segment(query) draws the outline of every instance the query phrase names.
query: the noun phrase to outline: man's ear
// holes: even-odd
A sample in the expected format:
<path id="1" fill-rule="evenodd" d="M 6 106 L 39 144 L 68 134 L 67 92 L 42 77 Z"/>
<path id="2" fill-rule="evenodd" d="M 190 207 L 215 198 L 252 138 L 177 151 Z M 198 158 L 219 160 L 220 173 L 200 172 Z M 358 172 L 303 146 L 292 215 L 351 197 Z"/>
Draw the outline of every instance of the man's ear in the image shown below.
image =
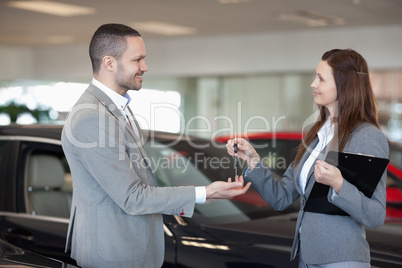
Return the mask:
<path id="1" fill-rule="evenodd" d="M 116 67 L 117 66 L 115 58 L 114 58 L 110 56 L 104 56 L 102 60 L 102 64 L 105 69 L 106 70 L 110 72 L 112 72 Z"/>

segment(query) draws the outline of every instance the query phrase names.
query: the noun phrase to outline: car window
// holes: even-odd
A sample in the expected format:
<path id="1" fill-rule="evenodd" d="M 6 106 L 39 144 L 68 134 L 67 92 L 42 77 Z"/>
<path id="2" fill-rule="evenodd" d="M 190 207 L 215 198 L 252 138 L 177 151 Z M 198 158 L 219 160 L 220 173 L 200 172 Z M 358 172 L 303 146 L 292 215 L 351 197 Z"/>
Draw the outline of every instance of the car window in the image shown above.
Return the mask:
<path id="1" fill-rule="evenodd" d="M 24 184 L 25 210 L 28 214 L 46 216 L 65 218 L 69 218 L 72 199 L 72 184 L 71 177 L 69 172 L 68 165 L 60 146 L 48 144 L 32 143 L 23 143 L 23 148 Z"/>
<path id="2" fill-rule="evenodd" d="M 255 148 L 257 152 L 260 156 L 266 166 L 271 167 L 269 168 L 283 174 L 287 168 L 294 159 L 296 155 L 296 151 L 295 148 L 300 144 L 299 140 L 264 139 L 265 140 L 250 140 L 250 142 Z"/>
<path id="3" fill-rule="evenodd" d="M 185 152 L 179 152 L 165 145 L 158 143 L 154 143 L 151 147 L 151 143 L 146 143 L 144 147 L 147 152 L 149 164 L 154 172 L 159 187 L 170 186 L 182 186 L 193 185 L 204 186 L 210 184 L 211 180 L 197 168 L 193 164 Z M 228 200 L 221 200 L 224 201 L 213 205 L 207 204 L 196 207 L 193 217 L 206 220 L 209 218 L 219 218 L 223 221 L 234 216 L 236 217 L 238 221 L 244 221 L 249 219 L 234 203 Z"/>
<path id="4" fill-rule="evenodd" d="M 23 166 L 25 211 L 30 214 L 55 217 L 68 218 L 70 213 L 72 193 L 72 181 L 67 162 L 60 146 L 30 142 L 25 142 L 23 146 Z M 148 155 L 148 161 L 157 179 L 159 187 L 191 185 L 205 186 L 214 181 L 225 181 L 234 175 L 233 158 L 226 153 L 226 149 L 213 147 L 201 148 L 190 146 L 188 142 L 182 141 L 173 144 L 165 144 L 155 141 L 146 143 L 144 147 Z M 192 219 L 200 223 L 209 223 L 216 224 L 246 221 L 253 219 L 273 216 L 298 211 L 298 201 L 288 209 L 282 212 L 275 211 L 265 203 L 252 187 L 246 194 L 231 200 L 220 200 L 208 202 L 202 205 L 197 205 Z M 279 174 L 275 174 L 280 179 Z"/>
<path id="5" fill-rule="evenodd" d="M 206 148 L 198 148 L 186 142 L 178 142 L 171 146 L 153 141 L 153 144 L 147 142 L 144 147 L 147 152 L 150 164 L 154 172 L 159 186 L 177 186 L 188 185 L 205 186 L 214 181 L 227 181 L 229 176 L 233 177 L 233 158 L 226 153 L 226 149 L 210 146 Z M 258 194 L 252 187 L 246 194 L 229 200 L 216 200 L 208 202 L 205 204 L 196 206 L 192 219 L 201 224 L 219 224 L 246 221 L 254 219 L 273 216 L 298 211 L 298 202 L 283 212 L 274 211 Z M 276 175 L 278 180 L 281 177 Z"/>

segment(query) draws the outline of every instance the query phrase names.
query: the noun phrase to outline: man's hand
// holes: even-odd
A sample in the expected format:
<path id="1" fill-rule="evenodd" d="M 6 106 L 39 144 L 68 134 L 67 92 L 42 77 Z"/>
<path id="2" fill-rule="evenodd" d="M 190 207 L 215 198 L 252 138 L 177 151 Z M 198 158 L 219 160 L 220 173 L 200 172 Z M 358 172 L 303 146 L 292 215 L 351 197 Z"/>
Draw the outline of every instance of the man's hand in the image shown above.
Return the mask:
<path id="1" fill-rule="evenodd" d="M 214 182 L 206 187 L 206 198 L 209 199 L 230 199 L 236 196 L 241 195 L 247 192 L 251 185 L 251 182 L 247 183 L 246 186 L 242 187 L 244 183 L 243 176 L 238 177 L 237 175 L 234 182 L 233 183 L 230 177 L 227 182 L 222 181 L 218 181 Z"/>

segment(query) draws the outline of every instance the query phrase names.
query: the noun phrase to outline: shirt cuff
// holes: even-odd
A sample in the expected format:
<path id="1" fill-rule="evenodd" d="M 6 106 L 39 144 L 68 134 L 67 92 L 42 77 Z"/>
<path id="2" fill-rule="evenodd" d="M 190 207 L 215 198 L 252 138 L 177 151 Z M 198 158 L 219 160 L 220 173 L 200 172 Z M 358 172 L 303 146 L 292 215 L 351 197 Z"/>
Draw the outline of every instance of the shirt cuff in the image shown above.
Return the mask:
<path id="1" fill-rule="evenodd" d="M 330 196 L 330 201 L 334 201 L 338 196 L 338 192 L 337 194 L 336 191 L 332 188 L 330 188 L 331 198 Z"/>
<path id="2" fill-rule="evenodd" d="M 247 166 L 244 172 L 244 177 L 246 177 L 251 173 L 251 169 Z"/>
<path id="3" fill-rule="evenodd" d="M 199 186 L 195 187 L 195 196 L 196 198 L 195 203 L 198 204 L 204 204 L 206 201 L 206 187 L 204 186 Z"/>

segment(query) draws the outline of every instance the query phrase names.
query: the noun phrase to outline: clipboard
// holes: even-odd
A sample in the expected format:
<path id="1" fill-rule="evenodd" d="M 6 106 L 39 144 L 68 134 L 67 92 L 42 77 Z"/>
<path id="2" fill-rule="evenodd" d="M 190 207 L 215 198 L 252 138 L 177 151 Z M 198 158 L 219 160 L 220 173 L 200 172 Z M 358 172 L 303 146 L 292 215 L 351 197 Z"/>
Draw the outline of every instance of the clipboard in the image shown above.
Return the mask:
<path id="1" fill-rule="evenodd" d="M 325 160 L 326 162 L 338 167 L 344 179 L 354 185 L 366 196 L 370 198 L 374 192 L 389 162 L 389 159 L 360 154 L 329 151 Z M 332 204 L 328 200 L 328 194 L 330 186 L 315 182 L 304 208 L 305 211 L 335 215 L 349 216 L 348 214 L 338 207 Z"/>

